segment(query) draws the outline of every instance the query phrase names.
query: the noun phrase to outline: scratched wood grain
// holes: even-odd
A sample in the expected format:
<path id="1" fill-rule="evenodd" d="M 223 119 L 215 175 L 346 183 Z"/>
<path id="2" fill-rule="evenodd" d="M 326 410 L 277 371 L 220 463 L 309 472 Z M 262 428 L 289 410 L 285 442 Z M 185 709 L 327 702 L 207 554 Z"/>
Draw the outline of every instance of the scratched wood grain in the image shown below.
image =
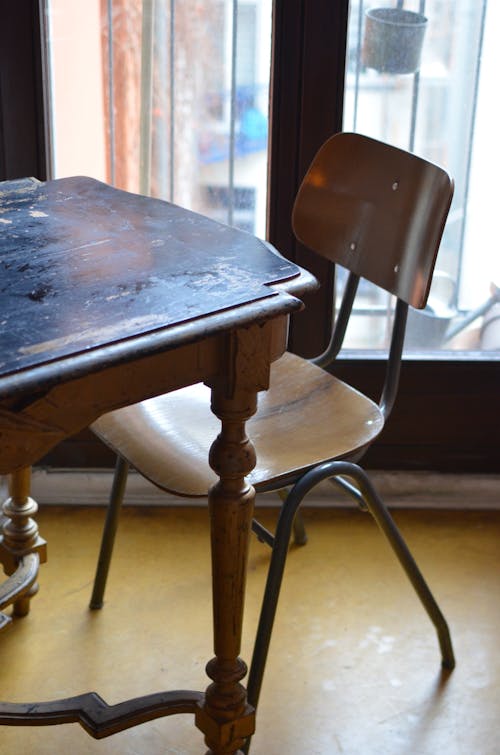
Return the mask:
<path id="1" fill-rule="evenodd" d="M 268 284 L 296 277 L 300 272 L 297 267 L 269 250 L 264 243 L 252 236 L 166 202 L 123 192 L 92 179 L 78 177 L 61 179 L 43 184 L 30 180 L 0 183 L 0 375 L 165 327 L 277 294 Z"/>

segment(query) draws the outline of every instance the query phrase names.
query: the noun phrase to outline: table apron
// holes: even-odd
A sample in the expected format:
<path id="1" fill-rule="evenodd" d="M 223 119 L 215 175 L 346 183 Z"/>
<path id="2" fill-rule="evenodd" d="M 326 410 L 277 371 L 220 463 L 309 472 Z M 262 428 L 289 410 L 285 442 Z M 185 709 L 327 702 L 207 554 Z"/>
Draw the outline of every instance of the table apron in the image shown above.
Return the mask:
<path id="1" fill-rule="evenodd" d="M 0 402 L 0 474 L 6 474 L 35 463 L 61 441 L 87 427 L 101 415 L 116 409 L 199 382 L 211 384 L 222 379 L 228 386 L 228 390 L 242 379 L 257 390 L 267 389 L 266 365 L 280 357 L 286 348 L 288 316 L 284 315 L 261 323 L 222 333 L 150 356 L 144 356 L 120 365 L 112 365 L 78 378 L 55 385 L 45 393 L 13 406 L 8 401 Z M 259 360 L 252 359 L 253 352 L 261 354 Z M 248 344 L 254 344 L 254 349 L 249 349 Z M 250 364 L 242 364 L 246 359 Z"/>

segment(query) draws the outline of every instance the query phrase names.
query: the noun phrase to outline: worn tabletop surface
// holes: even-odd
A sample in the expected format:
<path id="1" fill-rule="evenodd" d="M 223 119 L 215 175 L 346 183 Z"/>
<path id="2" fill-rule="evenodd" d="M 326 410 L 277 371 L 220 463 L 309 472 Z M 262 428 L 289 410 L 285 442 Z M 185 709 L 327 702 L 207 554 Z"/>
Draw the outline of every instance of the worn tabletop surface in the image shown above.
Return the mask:
<path id="1" fill-rule="evenodd" d="M 30 179 L 0 183 L 0 377 L 104 345 L 202 317 L 275 295 L 270 284 L 300 276 L 300 268 L 270 251 L 265 244 L 249 234 L 220 224 L 166 202 L 123 192 L 90 178 L 76 177 L 40 183 Z"/>

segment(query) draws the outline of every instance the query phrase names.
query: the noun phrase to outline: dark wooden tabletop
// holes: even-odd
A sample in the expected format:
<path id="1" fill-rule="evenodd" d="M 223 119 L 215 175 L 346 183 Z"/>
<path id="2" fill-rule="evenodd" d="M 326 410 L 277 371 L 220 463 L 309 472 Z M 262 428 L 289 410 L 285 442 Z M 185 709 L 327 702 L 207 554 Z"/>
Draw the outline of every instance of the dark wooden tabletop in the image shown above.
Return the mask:
<path id="1" fill-rule="evenodd" d="M 29 179 L 0 183 L 0 379 L 98 348 L 144 334 L 167 330 L 181 323 L 203 322 L 209 314 L 234 310 L 240 306 L 278 296 L 272 284 L 300 277 L 302 271 L 253 236 L 166 202 L 124 192 L 90 178 L 74 177 L 42 183 Z"/>

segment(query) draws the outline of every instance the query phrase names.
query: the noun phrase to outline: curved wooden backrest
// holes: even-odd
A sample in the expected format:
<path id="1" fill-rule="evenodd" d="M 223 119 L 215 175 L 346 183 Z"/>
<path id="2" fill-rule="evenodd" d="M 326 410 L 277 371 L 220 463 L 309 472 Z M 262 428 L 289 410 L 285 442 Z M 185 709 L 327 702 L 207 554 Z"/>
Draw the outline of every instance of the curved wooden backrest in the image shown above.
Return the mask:
<path id="1" fill-rule="evenodd" d="M 415 307 L 424 308 L 427 299 L 436 257 L 453 194 L 453 181 L 443 169 L 412 154 L 362 135 L 351 133 L 339 133 L 327 140 L 317 153 L 301 185 L 294 206 L 292 221 L 295 234 L 302 243 L 319 254 L 383 288 Z"/>

